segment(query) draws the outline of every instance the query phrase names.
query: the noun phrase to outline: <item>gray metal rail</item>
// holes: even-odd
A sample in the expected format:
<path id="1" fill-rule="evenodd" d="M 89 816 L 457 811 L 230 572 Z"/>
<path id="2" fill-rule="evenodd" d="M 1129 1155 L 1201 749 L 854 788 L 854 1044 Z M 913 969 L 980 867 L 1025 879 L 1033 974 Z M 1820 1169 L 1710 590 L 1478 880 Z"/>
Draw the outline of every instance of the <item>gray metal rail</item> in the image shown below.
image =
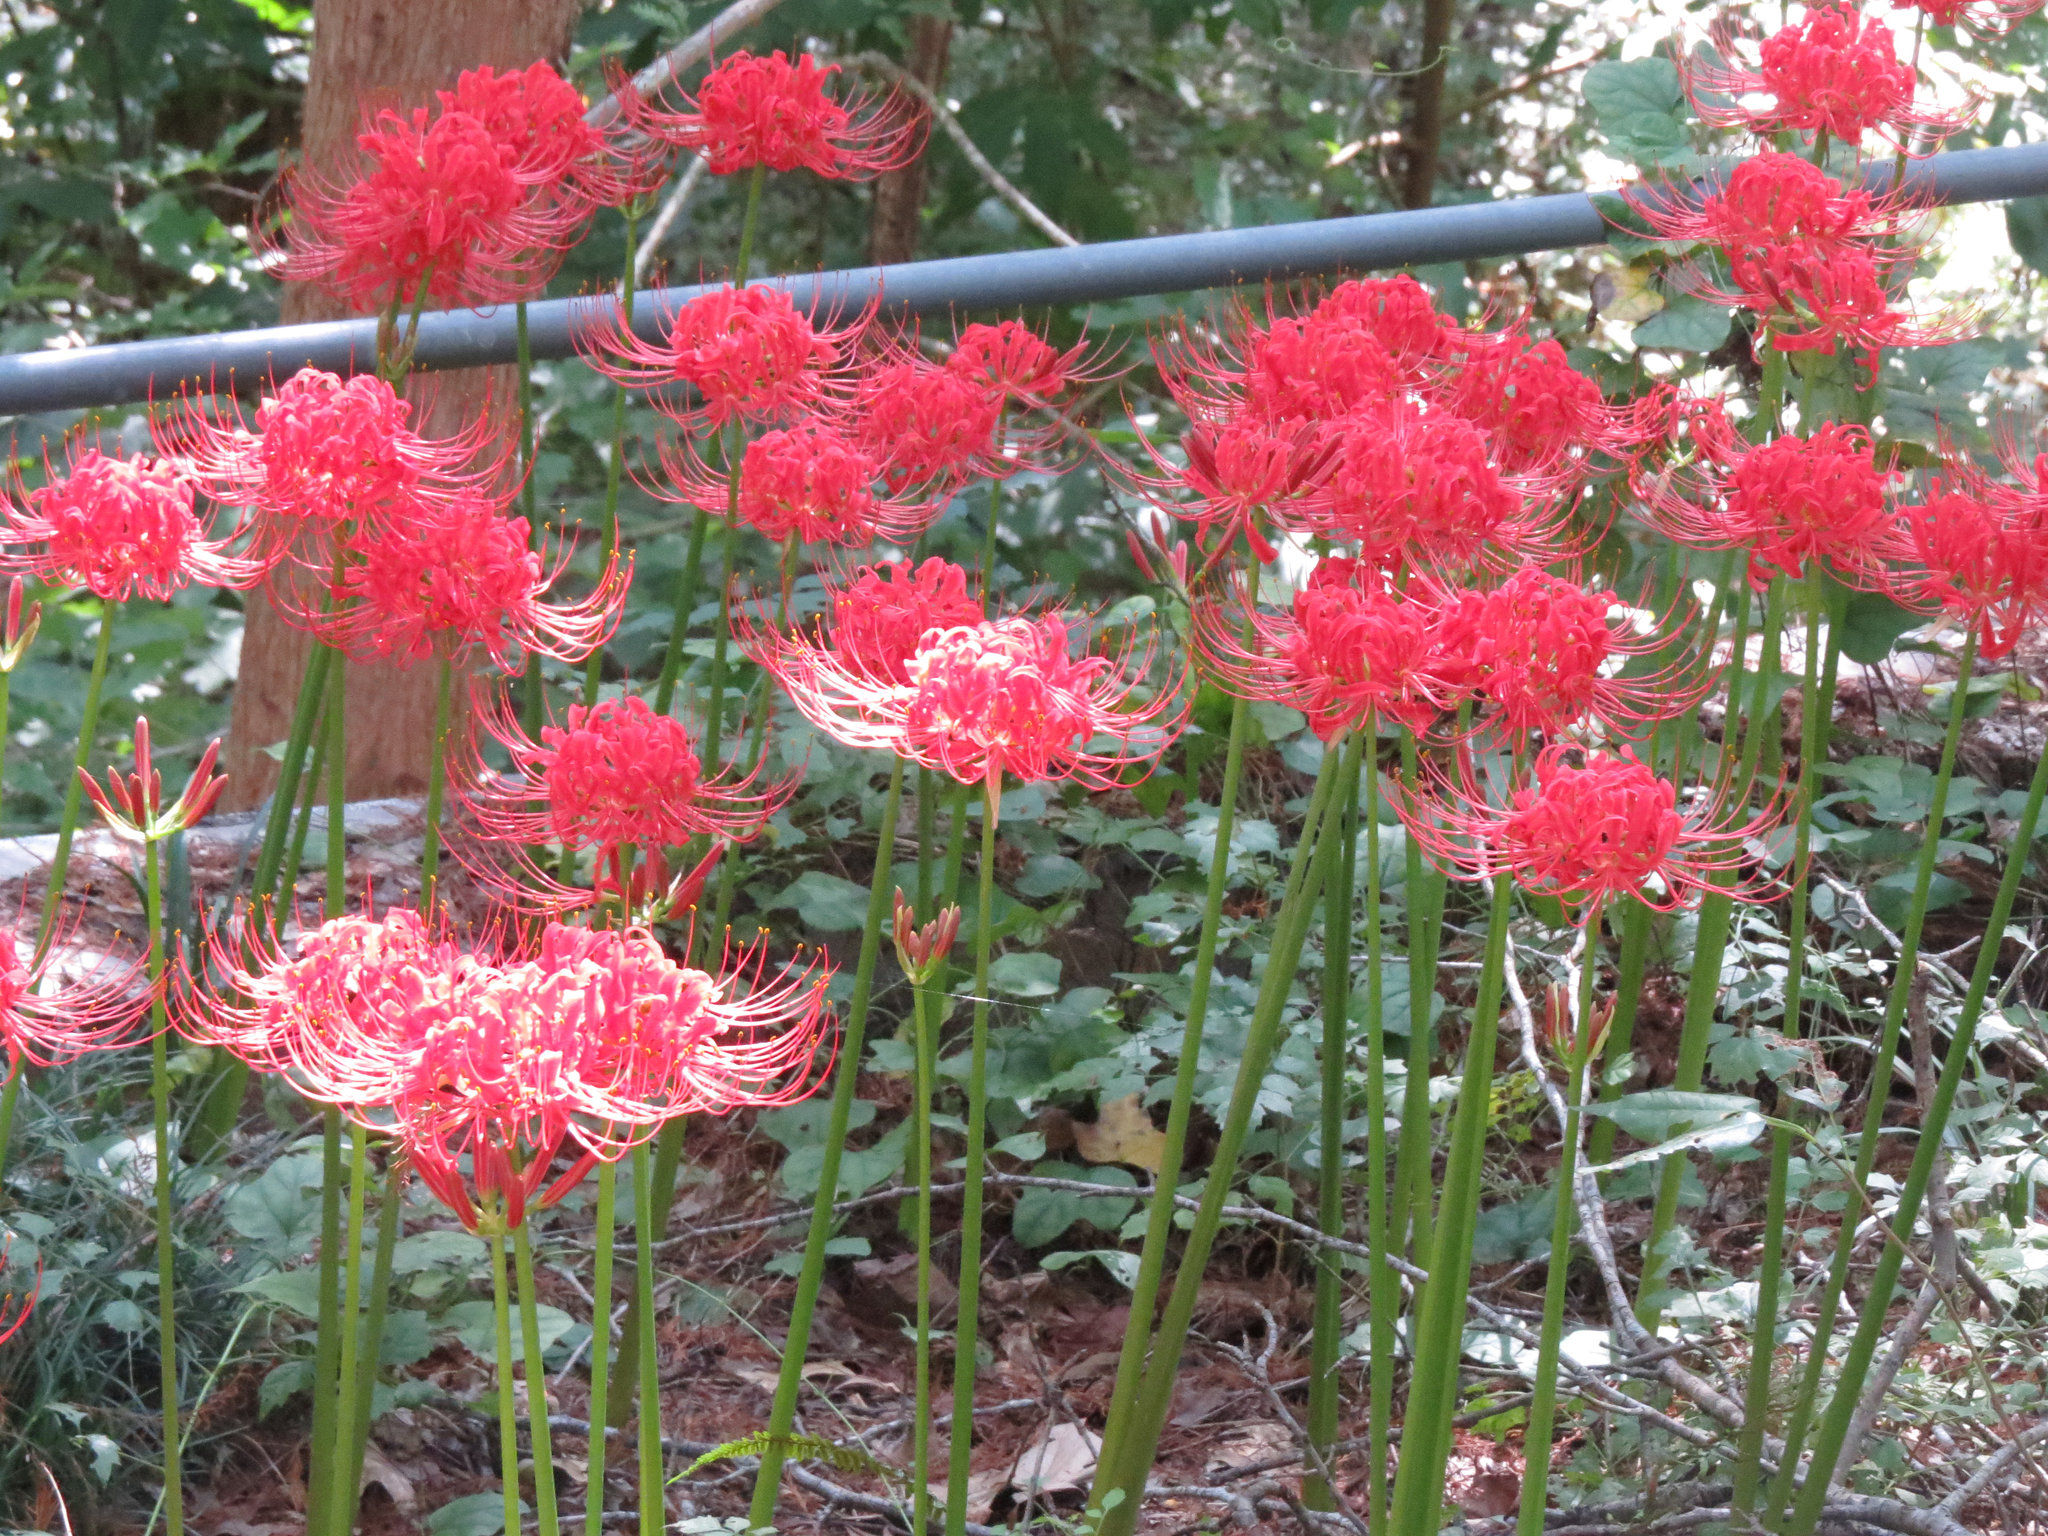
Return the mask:
<path id="1" fill-rule="evenodd" d="M 1088 302 L 1312 275 L 1487 258 L 1604 243 L 1609 229 L 1589 195 L 1565 194 L 1242 229 L 776 277 L 802 305 L 852 311 L 877 299 L 891 313 L 912 315 Z M 371 366 L 376 323 L 360 319 L 0 356 L 0 417 L 164 399 L 181 386 L 249 387 L 308 365 L 345 373 Z M 1966 203 L 2048 194 L 2048 143 L 1947 153 L 1909 164 L 1904 181 L 1916 192 L 1937 202 Z M 421 369 L 456 369 L 516 360 L 514 311 L 507 305 L 488 313 L 443 310 L 422 316 L 414 363 Z M 531 344 L 537 359 L 570 357 L 579 318 L 608 299 L 557 299 L 529 305 Z M 664 315 L 705 290 L 696 286 L 652 290 L 636 308 L 641 333 L 654 337 Z M 1889 181 L 1888 165 L 1870 170 L 1872 182 Z"/>

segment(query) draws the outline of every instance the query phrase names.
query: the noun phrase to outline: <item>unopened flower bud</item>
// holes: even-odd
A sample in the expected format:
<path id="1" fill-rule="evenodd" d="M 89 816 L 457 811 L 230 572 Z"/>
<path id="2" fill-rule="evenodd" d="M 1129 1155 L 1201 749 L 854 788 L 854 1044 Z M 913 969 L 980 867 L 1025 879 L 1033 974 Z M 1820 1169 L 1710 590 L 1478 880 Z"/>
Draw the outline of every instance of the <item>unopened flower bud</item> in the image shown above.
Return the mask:
<path id="1" fill-rule="evenodd" d="M 1596 1058 L 1605 1047 L 1617 1000 L 1611 996 L 1593 1006 L 1586 1031 L 1578 1029 L 1572 1016 L 1571 988 L 1563 982 L 1552 982 L 1546 990 L 1543 1032 L 1546 1045 L 1556 1059 L 1567 1066 Z"/>
<path id="2" fill-rule="evenodd" d="M 933 920 L 920 927 L 916 924 L 914 911 L 899 888 L 895 893 L 894 934 L 899 963 L 914 984 L 926 984 L 933 980 L 942 966 L 957 936 L 961 918 L 961 909 L 957 904 L 944 907 Z"/>

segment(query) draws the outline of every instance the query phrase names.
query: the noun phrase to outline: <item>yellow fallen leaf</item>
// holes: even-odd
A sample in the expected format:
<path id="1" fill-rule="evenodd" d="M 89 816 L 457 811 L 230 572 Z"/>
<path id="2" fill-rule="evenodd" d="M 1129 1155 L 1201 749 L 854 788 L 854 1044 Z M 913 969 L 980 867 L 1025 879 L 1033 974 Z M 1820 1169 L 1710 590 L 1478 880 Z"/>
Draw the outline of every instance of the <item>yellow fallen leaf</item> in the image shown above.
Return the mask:
<path id="1" fill-rule="evenodd" d="M 1076 1148 L 1090 1163 L 1121 1163 L 1155 1172 L 1160 1170 L 1166 1138 L 1154 1125 L 1137 1092 L 1100 1104 L 1098 1118 L 1093 1124 L 1077 1122 L 1073 1126 Z"/>

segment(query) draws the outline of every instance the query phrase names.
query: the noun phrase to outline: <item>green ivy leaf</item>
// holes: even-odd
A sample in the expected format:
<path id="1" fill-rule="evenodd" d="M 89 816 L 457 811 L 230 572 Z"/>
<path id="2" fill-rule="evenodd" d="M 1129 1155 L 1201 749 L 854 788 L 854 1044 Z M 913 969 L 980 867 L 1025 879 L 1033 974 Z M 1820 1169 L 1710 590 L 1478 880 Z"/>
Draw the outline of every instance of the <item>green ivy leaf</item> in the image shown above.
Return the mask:
<path id="1" fill-rule="evenodd" d="M 2009 239 L 2013 249 L 2027 266 L 2040 273 L 2048 274 L 2048 197 L 2038 196 L 2013 200 L 2006 205 L 2006 222 Z"/>
<path id="2" fill-rule="evenodd" d="M 867 916 L 869 891 L 853 882 L 816 870 L 807 870 L 768 906 L 772 908 L 793 908 L 807 927 L 820 932 L 845 932 L 864 928 Z"/>
<path id="3" fill-rule="evenodd" d="M 989 967 L 989 983 L 992 990 L 1006 995 L 1026 998 L 1051 996 L 1058 992 L 1062 963 L 1059 958 L 1048 954 L 1018 951 L 1001 955 Z"/>

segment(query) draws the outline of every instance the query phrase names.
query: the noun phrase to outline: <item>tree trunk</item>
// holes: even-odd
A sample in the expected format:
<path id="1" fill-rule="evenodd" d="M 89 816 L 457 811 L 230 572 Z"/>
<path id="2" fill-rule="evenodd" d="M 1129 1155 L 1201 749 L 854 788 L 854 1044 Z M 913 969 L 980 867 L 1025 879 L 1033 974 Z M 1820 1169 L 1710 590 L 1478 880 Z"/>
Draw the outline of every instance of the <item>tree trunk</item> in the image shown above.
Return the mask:
<path id="1" fill-rule="evenodd" d="M 1414 85 L 1413 107 L 1405 144 L 1402 198 L 1405 207 L 1423 208 L 1433 203 L 1443 131 L 1443 99 L 1453 16 L 1453 0 L 1423 0 L 1422 55 Z"/>
<path id="2" fill-rule="evenodd" d="M 483 65 L 520 68 L 538 59 L 564 57 L 582 0 L 315 0 L 315 39 L 303 120 L 303 150 L 310 164 L 331 164 L 347 149 L 365 102 L 423 105 L 463 69 Z M 435 667 L 423 664 L 404 672 L 382 664 L 349 666 L 347 688 L 348 793 L 353 798 L 422 794 L 425 788 L 434 713 Z M 310 640 L 281 621 L 262 591 L 251 592 L 224 766 L 232 774 L 228 801 L 244 807 L 259 803 L 275 782 L 275 765 L 263 748 L 287 736 Z M 439 374 L 415 397 L 432 400 L 419 426 L 430 432 L 448 432 L 484 408 L 487 398 L 502 403 L 515 398 L 515 371 L 498 368 Z M 307 284 L 293 284 L 284 291 L 280 317 L 286 323 L 336 318 L 353 313 L 346 304 Z"/>
<path id="3" fill-rule="evenodd" d="M 928 183 L 928 145 L 912 163 L 878 177 L 873 188 L 869 258 L 874 265 L 883 266 L 908 262 L 915 256 L 920 230 L 922 207 Z M 954 23 L 946 17 L 920 13 L 911 19 L 904 69 L 937 94 L 942 93 Z"/>

